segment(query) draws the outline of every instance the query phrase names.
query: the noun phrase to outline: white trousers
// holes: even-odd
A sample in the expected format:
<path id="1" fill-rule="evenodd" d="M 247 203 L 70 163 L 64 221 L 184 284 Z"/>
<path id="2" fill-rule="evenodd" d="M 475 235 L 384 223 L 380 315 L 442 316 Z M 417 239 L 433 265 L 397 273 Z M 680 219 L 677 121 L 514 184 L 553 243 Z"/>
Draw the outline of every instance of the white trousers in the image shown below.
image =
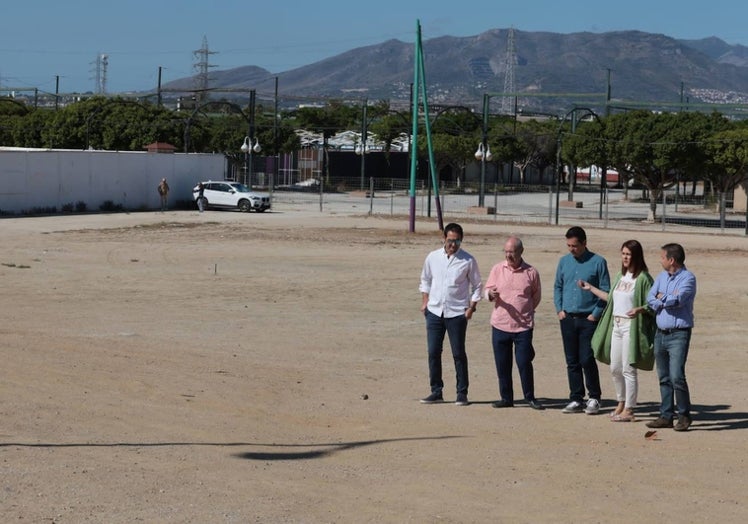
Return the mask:
<path id="1" fill-rule="evenodd" d="M 610 363 L 610 370 L 615 389 L 618 402 L 625 402 L 625 409 L 633 409 L 637 402 L 638 386 L 637 369 L 631 366 L 628 361 L 630 342 L 630 334 L 631 320 L 624 317 L 613 317 L 614 324 L 612 332 Z"/>

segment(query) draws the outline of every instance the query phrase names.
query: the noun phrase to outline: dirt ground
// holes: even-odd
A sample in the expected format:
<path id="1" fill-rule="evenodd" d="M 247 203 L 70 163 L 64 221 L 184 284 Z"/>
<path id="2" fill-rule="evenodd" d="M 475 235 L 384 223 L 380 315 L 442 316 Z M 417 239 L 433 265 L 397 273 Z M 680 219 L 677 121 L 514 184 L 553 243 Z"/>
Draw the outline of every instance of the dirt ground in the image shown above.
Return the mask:
<path id="1" fill-rule="evenodd" d="M 498 390 L 491 348 L 488 308 L 481 304 L 468 329 L 471 406 L 421 405 L 417 400 L 428 393 L 425 330 L 417 285 L 423 258 L 441 242 L 435 223 L 419 219 L 416 233 L 407 233 L 407 219 L 272 212 L 264 214 L 168 212 L 0 220 L 2 299 L 0 398 L 0 522 L 341 522 L 561 522 L 747 522 L 748 402 L 746 254 L 748 239 L 704 233 L 602 230 L 587 226 L 590 249 L 604 255 L 615 272 L 621 242 L 632 237 L 642 241 L 652 273 L 659 271 L 659 245 L 676 240 L 686 247 L 687 265 L 697 276 L 696 323 L 687 369 L 694 407 L 694 425 L 686 434 L 660 429 L 656 439 L 645 439 L 645 422 L 656 416 L 660 396 L 654 371 L 641 373 L 637 422 L 610 423 L 614 396 L 608 368 L 600 366 L 605 408 L 599 416 L 561 414 L 568 392 L 559 330 L 552 303 L 552 283 L 557 260 L 565 251 L 564 227 L 462 222 L 466 232 L 463 248 L 477 257 L 484 278 L 501 256 L 505 236 L 518 233 L 525 242 L 525 259 L 540 270 L 544 293 L 535 334 L 536 393 L 549 409 L 539 413 L 520 403 L 513 409 L 492 409 Z M 446 400 L 454 400 L 454 368 L 447 352 L 444 359 Z M 515 377 L 515 396 L 522 397 Z"/>

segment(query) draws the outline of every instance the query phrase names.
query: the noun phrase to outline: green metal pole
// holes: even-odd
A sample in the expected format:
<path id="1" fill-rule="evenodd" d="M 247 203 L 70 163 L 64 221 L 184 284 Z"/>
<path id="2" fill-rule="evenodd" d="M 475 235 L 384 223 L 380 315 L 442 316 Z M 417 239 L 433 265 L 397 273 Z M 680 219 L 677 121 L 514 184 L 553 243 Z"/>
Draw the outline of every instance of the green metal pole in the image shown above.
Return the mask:
<path id="1" fill-rule="evenodd" d="M 414 56 L 414 83 L 415 89 L 412 89 L 411 113 L 412 121 L 412 139 L 409 152 L 410 156 L 410 187 L 409 191 L 410 199 L 409 222 L 409 232 L 415 232 L 416 186 L 417 157 L 418 143 L 418 105 L 419 67 L 417 58 L 420 54 L 420 46 L 421 42 L 420 33 L 420 21 L 417 21 L 417 29 L 416 46 Z"/>
<path id="2" fill-rule="evenodd" d="M 479 207 L 484 207 L 485 201 L 485 189 L 486 167 L 487 138 L 488 127 L 489 96 L 486 92 L 483 97 L 483 109 L 482 132 L 482 143 L 483 153 L 481 157 L 480 185 L 479 190 Z"/>
<path id="3" fill-rule="evenodd" d="M 440 200 L 435 158 L 434 158 L 430 119 L 428 105 L 428 101 L 425 74 L 425 67 L 422 49 L 420 43 L 420 32 L 419 35 L 419 44 L 418 63 L 420 74 L 421 87 L 423 95 L 424 116 L 427 141 L 427 145 L 429 160 L 429 164 L 434 190 L 435 205 L 439 230 L 443 230 L 443 217 Z"/>

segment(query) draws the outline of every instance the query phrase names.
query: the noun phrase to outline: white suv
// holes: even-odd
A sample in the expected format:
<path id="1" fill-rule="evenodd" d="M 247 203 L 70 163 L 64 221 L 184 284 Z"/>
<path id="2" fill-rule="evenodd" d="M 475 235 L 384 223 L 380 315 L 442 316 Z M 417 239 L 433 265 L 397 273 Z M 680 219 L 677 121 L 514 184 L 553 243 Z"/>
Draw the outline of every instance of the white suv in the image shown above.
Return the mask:
<path id="1" fill-rule="evenodd" d="M 203 200 L 204 208 L 212 207 L 215 208 L 237 208 L 245 213 L 251 210 L 258 212 L 263 212 L 271 208 L 270 198 L 268 194 L 250 191 L 248 187 L 243 184 L 237 182 L 223 181 L 206 181 L 202 183 L 204 187 L 203 196 Z M 193 188 L 193 198 L 197 204 L 199 196 L 199 185 Z"/>

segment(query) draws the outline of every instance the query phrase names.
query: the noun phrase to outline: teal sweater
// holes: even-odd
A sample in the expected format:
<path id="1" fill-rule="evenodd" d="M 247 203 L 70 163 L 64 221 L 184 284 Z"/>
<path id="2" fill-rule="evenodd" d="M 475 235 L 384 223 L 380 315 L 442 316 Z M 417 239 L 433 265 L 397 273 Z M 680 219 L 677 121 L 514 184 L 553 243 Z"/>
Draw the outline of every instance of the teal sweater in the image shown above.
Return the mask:
<path id="1" fill-rule="evenodd" d="M 635 307 L 645 306 L 645 311 L 631 319 L 630 334 L 631 332 L 628 360 L 633 367 L 643 370 L 652 370 L 654 366 L 654 358 L 653 343 L 656 326 L 653 312 L 647 304 L 646 298 L 653 282 L 652 277 L 646 272 L 642 272 L 636 277 L 633 301 Z M 620 270 L 615 277 L 609 293 L 609 297 L 591 341 L 595 357 L 598 361 L 610 365 L 610 355 L 611 341 L 614 321 L 613 316 L 613 292 L 622 276 Z"/>

